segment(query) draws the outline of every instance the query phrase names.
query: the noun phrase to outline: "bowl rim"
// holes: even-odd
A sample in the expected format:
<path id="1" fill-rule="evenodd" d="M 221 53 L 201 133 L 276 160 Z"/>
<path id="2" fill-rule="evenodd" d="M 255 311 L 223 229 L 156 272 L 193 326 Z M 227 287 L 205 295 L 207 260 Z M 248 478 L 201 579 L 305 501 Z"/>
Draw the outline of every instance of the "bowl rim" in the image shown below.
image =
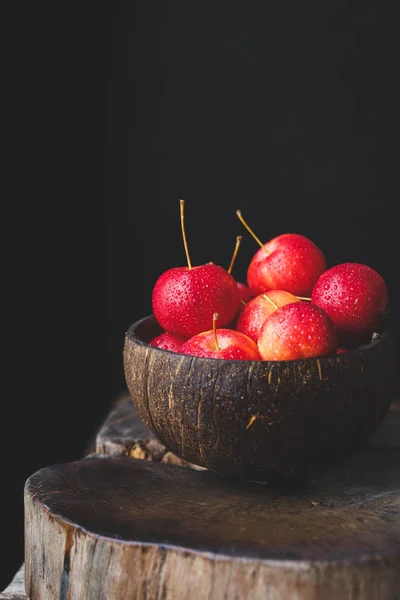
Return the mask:
<path id="1" fill-rule="evenodd" d="M 201 361 L 215 361 L 223 363 L 244 363 L 270 365 L 271 367 L 278 364 L 283 365 L 289 364 L 293 365 L 307 362 L 311 364 L 319 361 L 330 362 L 333 360 L 336 362 L 347 362 L 349 356 L 359 355 L 366 351 L 370 351 L 380 345 L 383 341 L 389 337 L 391 332 L 389 327 L 385 327 L 380 331 L 372 334 L 371 341 L 353 348 L 348 349 L 348 351 L 338 354 L 326 355 L 314 357 L 280 360 L 228 359 L 195 356 L 160 348 L 142 340 L 135 334 L 139 326 L 152 319 L 157 323 L 154 313 L 151 313 L 146 316 L 136 321 L 129 326 L 125 333 L 125 338 L 128 338 L 137 345 L 142 347 L 149 348 L 156 352 L 166 353 L 178 357 L 185 357 Z"/>

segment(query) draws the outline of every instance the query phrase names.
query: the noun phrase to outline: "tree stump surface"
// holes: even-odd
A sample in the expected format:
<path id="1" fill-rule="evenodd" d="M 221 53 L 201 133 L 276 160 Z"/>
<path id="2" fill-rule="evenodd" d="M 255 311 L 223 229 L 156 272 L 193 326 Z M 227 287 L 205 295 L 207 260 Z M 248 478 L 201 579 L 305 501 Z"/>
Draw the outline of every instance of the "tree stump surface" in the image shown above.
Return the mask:
<path id="1" fill-rule="evenodd" d="M 17 572 L 10 583 L 7 588 L 0 592 L 0 600 L 28 600 L 25 591 L 25 576 L 24 565 L 21 565 L 20 569 Z"/>
<path id="2" fill-rule="evenodd" d="M 168 451 L 165 447 L 144 424 L 132 402 L 128 393 L 124 393 L 109 414 L 97 435 L 95 441 L 96 453 L 120 456 L 129 456 L 133 458 L 178 465 L 204 471 L 204 468 L 188 462 Z"/>
<path id="3" fill-rule="evenodd" d="M 25 487 L 26 567 L 25 572 L 27 592 L 31 600 L 130 599 L 202 599 L 331 600 L 399 600 L 400 594 L 400 405 L 395 403 L 370 445 L 320 477 L 298 488 L 278 488 L 255 483 L 239 484 L 214 473 L 162 463 L 163 450 L 158 447 L 157 455 L 142 456 L 148 460 L 135 460 L 124 449 L 145 435 L 130 434 L 129 420 L 135 422 L 137 415 L 128 401 L 117 405 L 97 436 L 96 451 L 114 441 L 114 455 L 92 454 L 78 461 L 45 468 L 30 476 Z M 122 430 L 126 433 L 118 438 L 108 435 Z"/>

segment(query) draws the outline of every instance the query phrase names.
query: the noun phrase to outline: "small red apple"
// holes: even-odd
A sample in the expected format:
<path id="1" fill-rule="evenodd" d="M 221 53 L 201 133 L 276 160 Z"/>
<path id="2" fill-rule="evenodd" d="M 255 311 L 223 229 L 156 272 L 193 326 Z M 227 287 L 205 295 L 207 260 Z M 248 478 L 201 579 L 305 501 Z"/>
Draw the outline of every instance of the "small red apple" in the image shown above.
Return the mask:
<path id="1" fill-rule="evenodd" d="M 235 330 L 222 328 L 216 329 L 216 322 L 218 318 L 218 313 L 213 314 L 213 329 L 198 334 L 188 339 L 180 348 L 180 353 L 195 356 L 210 358 L 216 358 L 232 360 L 260 360 L 259 352 L 256 343 L 250 338 L 244 334 Z"/>
<path id="2" fill-rule="evenodd" d="M 251 294 L 255 296 L 273 289 L 279 289 L 288 291 L 298 296 L 309 297 L 318 278 L 327 268 L 325 257 L 320 249 L 308 238 L 300 234 L 290 233 L 280 235 L 263 244 L 245 222 L 240 211 L 236 211 L 239 218 L 261 247 L 254 255 L 249 265 L 247 273 L 247 281 Z"/>
<path id="3" fill-rule="evenodd" d="M 236 282 L 238 287 L 240 300 L 241 302 L 246 304 L 248 302 L 252 299 L 249 288 L 247 285 L 241 282 Z"/>
<path id="4" fill-rule="evenodd" d="M 153 311 L 156 319 L 162 328 L 167 332 L 188 338 L 209 328 L 213 312 L 219 311 L 221 325 L 226 325 L 232 322 L 239 309 L 240 302 L 238 289 L 235 280 L 226 270 L 217 265 L 206 264 L 201 266 L 189 268 L 185 267 L 178 267 L 167 270 L 158 279 L 153 289 L 152 300 Z"/>
<path id="5" fill-rule="evenodd" d="M 236 329 L 241 332 L 247 335 L 257 343 L 263 324 L 269 315 L 280 307 L 289 303 L 302 301 L 298 297 L 288 292 L 281 290 L 271 290 L 266 294 L 261 294 L 250 300 L 243 308 L 240 312 L 236 324 Z"/>
<path id="6" fill-rule="evenodd" d="M 263 360 L 288 360 L 323 356 L 331 353 L 337 345 L 337 339 L 334 325 L 326 312 L 319 307 L 305 302 L 287 304 L 276 310 L 265 320 L 258 341 L 258 349 Z"/>
<path id="7" fill-rule="evenodd" d="M 160 275 L 155 284 L 152 294 L 152 307 L 156 319 L 164 331 L 179 336 L 188 338 L 207 329 L 212 321 L 213 312 L 219 312 L 221 326 L 227 325 L 233 321 L 240 307 L 239 291 L 236 282 L 230 273 L 220 266 L 210 263 L 193 267 L 191 263 L 187 247 L 183 218 L 184 200 L 180 200 L 182 231 L 188 266 L 171 268 Z"/>
<path id="8" fill-rule="evenodd" d="M 164 332 L 154 338 L 150 341 L 150 345 L 163 349 L 168 350 L 174 352 L 179 352 L 182 345 L 187 338 L 181 338 L 175 335 L 168 333 Z"/>
<path id="9" fill-rule="evenodd" d="M 312 303 L 321 307 L 329 314 L 337 330 L 339 341 L 344 344 L 354 345 L 368 340 L 381 324 L 388 304 L 388 290 L 384 279 L 373 269 L 365 264 L 348 262 L 333 266 L 322 274 L 316 283 L 311 295 Z"/>

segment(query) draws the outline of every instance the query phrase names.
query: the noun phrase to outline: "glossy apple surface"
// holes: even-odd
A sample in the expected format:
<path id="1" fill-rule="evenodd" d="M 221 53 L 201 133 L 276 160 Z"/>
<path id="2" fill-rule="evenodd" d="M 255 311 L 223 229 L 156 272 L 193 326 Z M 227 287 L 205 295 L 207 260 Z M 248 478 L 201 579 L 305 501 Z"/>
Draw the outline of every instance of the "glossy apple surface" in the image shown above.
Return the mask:
<path id="1" fill-rule="evenodd" d="M 185 267 L 172 268 L 163 273 L 157 280 L 152 292 L 152 307 L 156 319 L 164 331 L 170 333 L 187 338 L 209 329 L 215 312 L 219 313 L 219 325 L 223 326 L 227 325 L 233 321 L 239 309 L 240 303 L 239 291 L 235 280 L 226 270 L 216 264 L 207 264 L 191 268 Z"/>
<path id="2" fill-rule="evenodd" d="M 240 282 L 236 282 L 238 287 L 240 300 L 246 303 L 250 301 L 252 297 L 250 291 L 250 290 L 247 284 Z"/>
<path id="3" fill-rule="evenodd" d="M 306 302 L 286 304 L 272 313 L 266 320 L 262 328 L 258 341 L 258 347 L 262 360 L 288 360 L 317 357 L 332 353 L 337 345 L 337 338 L 334 325 L 327 313 L 319 307 Z"/>
<path id="4" fill-rule="evenodd" d="M 368 340 L 372 334 L 379 328 L 388 304 L 388 290 L 384 279 L 373 269 L 366 265 L 358 263 L 343 263 L 332 267 L 323 273 L 316 283 L 312 293 L 312 303 L 321 307 L 328 313 L 336 327 L 340 342 L 354 344 Z"/>
<path id="5" fill-rule="evenodd" d="M 320 276 L 326 269 L 326 260 L 321 250 L 310 240 L 306 237 L 298 234 L 282 234 L 265 243 L 254 255 L 249 265 L 247 273 L 247 281 L 251 294 L 255 296 L 273 289 L 281 289 L 298 296 L 309 297 L 316 282 Z M 263 249 L 267 250 L 268 254 Z"/>
<path id="6" fill-rule="evenodd" d="M 292 302 L 302 302 L 298 298 L 289 292 L 281 290 L 271 290 L 264 294 L 261 294 L 250 300 L 242 309 L 239 314 L 236 324 L 236 329 L 245 334 L 257 342 L 263 325 L 266 319 L 278 308 Z"/>
<path id="7" fill-rule="evenodd" d="M 150 341 L 150 345 L 163 349 L 175 352 L 179 352 L 181 347 L 185 340 L 185 338 L 181 338 L 175 335 L 168 333 L 162 333 L 154 338 Z"/>
<path id="8" fill-rule="evenodd" d="M 246 335 L 234 330 L 221 328 L 216 330 L 219 349 L 216 348 L 215 337 L 213 330 L 203 332 L 194 336 L 188 340 L 181 346 L 180 353 L 195 356 L 210 358 L 216 358 L 234 360 L 260 360 L 260 355 L 256 343 Z"/>

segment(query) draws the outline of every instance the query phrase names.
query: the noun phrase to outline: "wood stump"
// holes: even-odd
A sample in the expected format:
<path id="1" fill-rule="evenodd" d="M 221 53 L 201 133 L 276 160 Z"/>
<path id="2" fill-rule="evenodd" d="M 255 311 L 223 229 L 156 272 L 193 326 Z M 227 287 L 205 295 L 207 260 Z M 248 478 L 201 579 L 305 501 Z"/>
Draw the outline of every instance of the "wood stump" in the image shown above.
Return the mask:
<path id="1" fill-rule="evenodd" d="M 114 456 L 91 455 L 79 461 L 43 468 L 28 479 L 25 490 L 26 564 L 26 588 L 31 600 L 163 599 L 167 600 L 202 599 L 331 600 L 398 600 L 400 596 L 400 411 L 394 406 L 370 446 L 323 475 L 300 487 L 277 488 L 255 483 L 240 484 L 211 472 L 162 463 L 163 448 L 148 460 L 136 460 L 117 450 L 119 442 L 126 448 L 132 441 L 127 428 L 114 447 Z M 123 406 L 120 424 L 136 416 L 127 402 L 115 407 L 117 412 Z M 96 445 L 111 443 L 104 426 L 96 439 Z M 118 418 L 115 412 L 111 420 L 118 431 Z"/>
<path id="2" fill-rule="evenodd" d="M 197 470 L 204 470 L 204 468 L 188 462 L 168 451 L 165 447 L 144 424 L 132 402 L 127 392 L 121 396 L 101 427 L 96 437 L 95 443 L 96 453 L 118 456 L 128 456 L 134 458 L 193 468 Z"/>

